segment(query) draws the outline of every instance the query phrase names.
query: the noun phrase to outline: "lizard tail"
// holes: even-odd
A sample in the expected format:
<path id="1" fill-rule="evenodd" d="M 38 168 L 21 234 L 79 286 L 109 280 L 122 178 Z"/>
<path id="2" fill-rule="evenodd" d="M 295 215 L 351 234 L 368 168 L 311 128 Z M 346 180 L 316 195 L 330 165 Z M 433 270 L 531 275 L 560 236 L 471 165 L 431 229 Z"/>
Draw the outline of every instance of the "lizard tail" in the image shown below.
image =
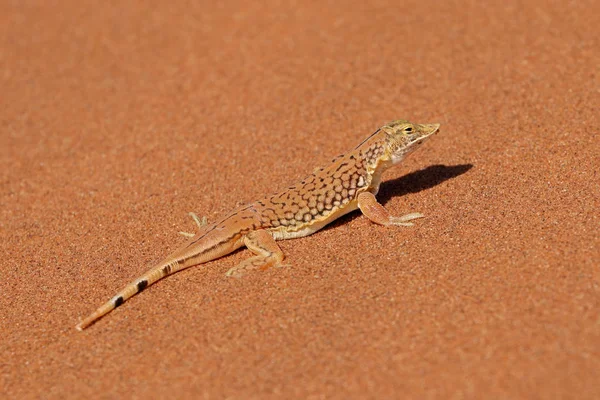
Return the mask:
<path id="1" fill-rule="evenodd" d="M 149 270 L 141 276 L 126 286 L 107 302 L 100 307 L 94 312 L 78 324 L 75 328 L 81 331 L 86 328 L 105 315 L 122 304 L 127 300 L 159 280 L 180 270 L 190 266 L 182 260 L 176 259 L 170 259 L 159 264 Z"/>

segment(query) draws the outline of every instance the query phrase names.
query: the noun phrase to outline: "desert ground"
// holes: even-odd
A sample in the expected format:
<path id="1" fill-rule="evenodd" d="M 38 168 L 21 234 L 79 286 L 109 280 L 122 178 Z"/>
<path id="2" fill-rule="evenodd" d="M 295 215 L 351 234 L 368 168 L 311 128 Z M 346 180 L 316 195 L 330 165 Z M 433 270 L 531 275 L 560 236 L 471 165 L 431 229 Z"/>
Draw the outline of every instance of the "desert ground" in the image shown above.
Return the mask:
<path id="1" fill-rule="evenodd" d="M 597 1 L 450 1 L 293 2 L 65 1 L 2 1 L 0 11 L 0 397 L 13 399 L 118 398 L 286 399 L 411 398 L 600 399 L 600 143 L 600 14 Z M 441 125 L 440 132 L 400 165 L 386 172 L 378 198 L 395 216 L 417 211 L 426 215 L 411 227 L 381 227 L 355 211 L 310 237 L 280 242 L 288 267 L 257 271 L 237 280 L 224 273 L 252 254 L 246 249 L 176 274 L 148 288 L 81 333 L 74 326 L 124 286 L 187 240 L 177 232 L 195 230 L 189 211 L 214 221 L 234 208 L 287 187 L 356 145 L 382 124 L 398 118 Z"/>

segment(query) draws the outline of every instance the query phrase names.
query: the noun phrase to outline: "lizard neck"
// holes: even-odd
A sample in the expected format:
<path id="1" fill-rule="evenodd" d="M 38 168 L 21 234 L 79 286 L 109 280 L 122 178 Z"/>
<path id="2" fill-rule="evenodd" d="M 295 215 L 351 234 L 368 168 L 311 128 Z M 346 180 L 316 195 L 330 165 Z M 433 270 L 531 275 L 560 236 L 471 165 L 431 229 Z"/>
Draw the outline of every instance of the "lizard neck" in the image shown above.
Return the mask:
<path id="1" fill-rule="evenodd" d="M 394 160 L 389 156 L 388 152 L 387 135 L 383 132 L 379 132 L 368 139 L 356 148 L 358 158 L 363 160 L 366 172 L 366 177 L 368 184 L 367 190 L 375 194 L 378 192 L 382 180 L 382 176 L 385 171 L 394 164 Z"/>
<path id="2" fill-rule="evenodd" d="M 383 174 L 387 169 L 393 165 L 392 161 L 383 157 L 381 157 L 372 167 L 367 169 L 370 178 L 369 181 L 369 191 L 373 193 L 373 194 L 377 194 L 381 183 Z"/>

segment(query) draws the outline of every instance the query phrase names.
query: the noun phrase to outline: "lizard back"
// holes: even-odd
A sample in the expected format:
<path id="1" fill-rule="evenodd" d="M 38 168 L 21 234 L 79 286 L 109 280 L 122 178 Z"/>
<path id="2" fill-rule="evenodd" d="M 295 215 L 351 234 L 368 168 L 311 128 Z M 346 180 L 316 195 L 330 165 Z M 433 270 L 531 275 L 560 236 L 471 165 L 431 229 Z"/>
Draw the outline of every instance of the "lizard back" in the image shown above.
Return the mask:
<path id="1" fill-rule="evenodd" d="M 300 182 L 279 193 L 264 198 L 250 205 L 259 214 L 260 228 L 270 230 L 275 238 L 279 240 L 305 236 L 315 232 L 333 220 L 358 208 L 357 197 L 361 192 L 369 190 L 376 192 L 379 186 L 380 180 L 379 164 L 385 152 L 384 139 L 376 133 L 351 151 L 333 159 L 331 163 L 325 167 L 318 168 Z"/>

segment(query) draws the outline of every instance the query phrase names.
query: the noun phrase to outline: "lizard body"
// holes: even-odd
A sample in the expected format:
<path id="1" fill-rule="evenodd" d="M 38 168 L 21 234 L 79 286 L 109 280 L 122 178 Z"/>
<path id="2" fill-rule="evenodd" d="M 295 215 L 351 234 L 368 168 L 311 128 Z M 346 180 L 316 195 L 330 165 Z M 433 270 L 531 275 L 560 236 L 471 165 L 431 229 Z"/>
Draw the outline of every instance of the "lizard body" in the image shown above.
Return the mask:
<path id="1" fill-rule="evenodd" d="M 277 194 L 269 196 L 233 211 L 217 222 L 201 226 L 199 232 L 180 248 L 127 286 L 75 327 L 81 331 L 131 297 L 157 281 L 180 270 L 207 262 L 226 255 L 245 245 L 254 255 L 227 272 L 228 276 L 239 277 L 249 270 L 264 269 L 273 266 L 280 266 L 285 256 L 275 241 L 301 237 L 310 235 L 341 216 L 358 209 L 373 222 L 383 225 L 413 225 L 407 221 L 423 216 L 417 213 L 409 214 L 402 217 L 393 217 L 375 198 L 380 186 L 383 172 L 393 165 L 398 163 L 439 129 L 439 124 L 413 124 L 404 120 L 397 120 L 381 127 L 350 152 L 334 158 L 328 166 L 319 168 L 299 183 Z"/>

